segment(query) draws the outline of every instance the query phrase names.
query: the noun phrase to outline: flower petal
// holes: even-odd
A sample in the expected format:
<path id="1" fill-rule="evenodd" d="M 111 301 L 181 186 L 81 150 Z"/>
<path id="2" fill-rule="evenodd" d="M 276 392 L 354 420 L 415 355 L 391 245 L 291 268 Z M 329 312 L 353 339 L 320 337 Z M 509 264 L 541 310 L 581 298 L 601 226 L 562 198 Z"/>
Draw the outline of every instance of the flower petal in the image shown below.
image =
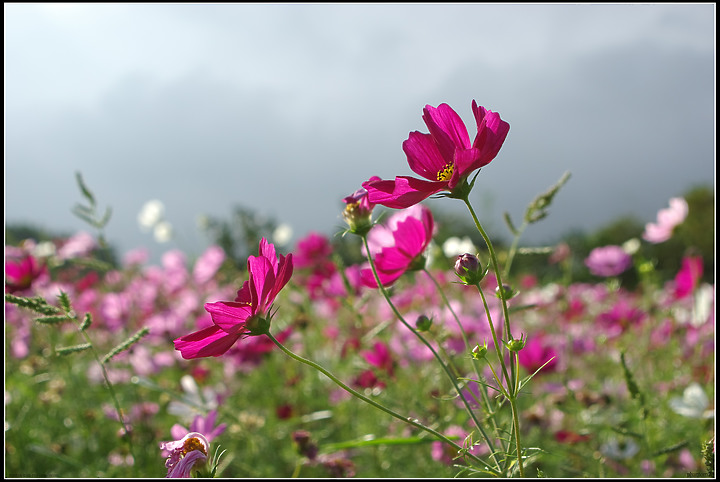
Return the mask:
<path id="1" fill-rule="evenodd" d="M 225 353 L 241 336 L 241 334 L 230 334 L 216 326 L 206 328 L 174 340 L 175 349 L 179 351 L 184 359 L 191 359 L 212 356 L 217 357 Z"/>
<path id="2" fill-rule="evenodd" d="M 248 318 L 253 314 L 252 307 L 244 303 L 218 301 L 220 302 L 206 303 L 204 306 L 205 310 L 210 314 L 214 324 L 227 333 L 235 335 L 245 331 L 244 325 Z"/>
<path id="3" fill-rule="evenodd" d="M 458 114 L 447 104 L 444 103 L 435 108 L 427 104 L 424 110 L 423 118 L 431 134 L 438 146 L 439 151 L 444 159 L 448 162 L 452 161 L 456 149 L 469 149 L 471 146 L 467 129 L 464 123 Z"/>
<path id="4" fill-rule="evenodd" d="M 450 162 L 452 162 L 453 151 L 449 153 L 449 158 L 445 158 L 438 149 L 436 142 L 430 134 L 426 134 L 415 131 L 410 133 L 408 139 L 403 142 L 402 148 L 406 155 L 409 167 L 417 174 L 429 180 L 433 181 L 437 181 L 437 174 Z"/>
<path id="5" fill-rule="evenodd" d="M 266 258 L 261 256 L 249 256 L 247 263 L 250 276 L 249 282 L 250 292 L 252 299 L 253 314 L 264 313 L 266 308 L 272 304 L 273 299 L 269 298 L 272 292 L 275 284 L 275 275 L 272 262 Z"/>
<path id="6" fill-rule="evenodd" d="M 366 181 L 363 185 L 368 191 L 368 198 L 371 203 L 378 204 L 391 208 L 400 209 L 412 206 L 422 201 L 433 194 L 448 189 L 448 181 L 426 181 L 411 177 L 403 176 L 399 176 L 392 180 Z"/>

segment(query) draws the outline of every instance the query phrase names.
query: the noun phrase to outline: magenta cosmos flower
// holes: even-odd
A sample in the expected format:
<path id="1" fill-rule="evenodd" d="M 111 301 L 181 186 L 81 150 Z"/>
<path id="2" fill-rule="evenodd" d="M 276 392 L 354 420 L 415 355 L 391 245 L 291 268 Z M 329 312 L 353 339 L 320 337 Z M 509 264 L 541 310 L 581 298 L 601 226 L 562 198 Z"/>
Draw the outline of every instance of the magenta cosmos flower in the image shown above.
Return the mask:
<path id="1" fill-rule="evenodd" d="M 378 275 L 383 286 L 391 285 L 403 274 L 414 267 L 428 246 L 433 236 L 434 222 L 431 211 L 425 206 L 420 205 L 397 213 L 388 220 L 388 228 L 384 226 L 377 226 L 371 230 L 368 243 L 372 252 L 367 255 L 374 256 L 375 264 Z M 361 271 L 361 281 L 366 287 L 377 288 L 377 283 L 371 269 L 367 268 Z"/>
<path id="2" fill-rule="evenodd" d="M 469 174 L 491 162 L 497 155 L 509 131 L 509 124 L 501 120 L 499 115 L 480 106 L 473 100 L 472 109 L 477 125 L 477 133 L 472 144 L 465 125 L 457 113 L 447 104 L 440 104 L 437 108 L 427 105 L 424 109 L 423 119 L 431 133 L 411 132 L 403 145 L 410 169 L 427 180 L 400 175 L 393 180 L 369 180 L 362 184 L 368 190 L 368 199 L 370 203 L 379 204 L 392 208 L 406 208 L 420 202 L 430 196 L 442 191 L 454 192 L 463 186 Z"/>
<path id="3" fill-rule="evenodd" d="M 632 257 L 624 251 L 621 246 L 611 245 L 608 246 L 600 247 L 593 249 L 585 260 L 585 263 L 593 275 L 604 277 L 617 276 L 629 268 L 632 264 Z"/>
<path id="4" fill-rule="evenodd" d="M 247 261 L 249 276 L 249 281 L 244 282 L 234 301 L 222 301 L 205 304 L 205 310 L 210 313 L 214 325 L 174 340 L 175 349 L 180 351 L 183 358 L 188 359 L 212 356 L 216 357 L 225 353 L 238 339 L 264 334 L 270 322 L 271 308 L 276 297 L 289 280 L 293 272 L 292 254 L 277 257 L 274 246 L 264 238 L 260 241 L 259 256 L 250 256 Z"/>

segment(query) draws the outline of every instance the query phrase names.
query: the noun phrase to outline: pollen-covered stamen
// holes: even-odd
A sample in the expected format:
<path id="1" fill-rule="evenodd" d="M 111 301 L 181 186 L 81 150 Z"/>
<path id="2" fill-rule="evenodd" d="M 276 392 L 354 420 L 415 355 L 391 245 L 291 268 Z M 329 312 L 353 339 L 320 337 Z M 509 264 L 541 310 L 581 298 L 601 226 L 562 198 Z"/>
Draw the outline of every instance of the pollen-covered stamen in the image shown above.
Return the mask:
<path id="1" fill-rule="evenodd" d="M 437 180 L 440 181 L 449 181 L 453 174 L 454 170 L 454 165 L 451 163 L 447 163 L 437 174 Z"/>
<path id="2" fill-rule="evenodd" d="M 188 453 L 192 451 L 197 450 L 201 452 L 207 456 L 207 451 L 204 443 L 195 437 L 192 437 L 187 439 L 184 443 L 182 447 L 182 456 L 184 456 Z"/>

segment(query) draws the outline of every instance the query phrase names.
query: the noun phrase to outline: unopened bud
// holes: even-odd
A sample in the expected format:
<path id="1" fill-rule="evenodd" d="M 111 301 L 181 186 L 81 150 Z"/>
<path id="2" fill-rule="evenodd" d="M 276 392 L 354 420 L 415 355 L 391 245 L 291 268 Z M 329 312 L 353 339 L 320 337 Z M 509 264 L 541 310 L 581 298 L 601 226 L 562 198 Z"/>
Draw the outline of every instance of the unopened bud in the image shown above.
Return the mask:
<path id="1" fill-rule="evenodd" d="M 466 285 L 475 285 L 481 282 L 487 271 L 483 269 L 478 258 L 474 255 L 467 253 L 458 256 L 455 263 L 455 273 Z"/>
<path id="2" fill-rule="evenodd" d="M 513 352 L 517 352 L 521 350 L 525 345 L 527 340 L 523 334 L 520 339 L 512 339 L 506 342 L 504 342 L 506 347 Z"/>
<path id="3" fill-rule="evenodd" d="M 480 360 L 484 359 L 486 355 L 488 350 L 487 346 L 487 342 L 484 342 L 483 347 L 478 344 L 476 346 L 472 351 L 471 356 L 475 359 Z"/>
<path id="4" fill-rule="evenodd" d="M 432 324 L 433 323 L 431 319 L 424 315 L 420 315 L 417 319 L 415 323 L 417 330 L 422 332 L 427 331 L 431 328 Z"/>
<path id="5" fill-rule="evenodd" d="M 501 288 L 499 285 L 496 289 L 496 295 L 498 298 L 508 300 L 516 296 L 519 292 L 513 289 L 511 285 L 507 284 L 503 284 Z"/>

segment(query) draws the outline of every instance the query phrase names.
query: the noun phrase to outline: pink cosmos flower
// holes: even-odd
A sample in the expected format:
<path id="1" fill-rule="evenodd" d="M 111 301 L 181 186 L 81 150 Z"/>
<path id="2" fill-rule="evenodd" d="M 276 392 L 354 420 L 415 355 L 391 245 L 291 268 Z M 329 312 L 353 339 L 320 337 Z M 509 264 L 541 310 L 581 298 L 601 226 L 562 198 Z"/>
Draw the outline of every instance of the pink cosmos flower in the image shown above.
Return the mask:
<path id="1" fill-rule="evenodd" d="M 244 282 L 234 301 L 222 301 L 205 304 L 205 310 L 210 313 L 213 325 L 174 340 L 175 349 L 180 351 L 183 358 L 188 359 L 212 356 L 217 357 L 223 354 L 239 339 L 264 334 L 253 330 L 258 323 L 270 323 L 268 317 L 276 297 L 292 276 L 293 267 L 292 254 L 276 256 L 275 246 L 262 237 L 259 248 L 259 256 L 250 256 L 247 261 L 249 276 L 249 281 Z"/>
<path id="2" fill-rule="evenodd" d="M 218 414 L 217 410 L 212 410 L 205 416 L 199 414 L 195 415 L 188 429 L 179 424 L 175 424 L 171 429 L 171 434 L 174 438 L 179 439 L 191 432 L 198 432 L 204 434 L 207 441 L 210 442 L 216 437 L 220 435 L 225 431 L 227 424 L 223 423 L 215 426 L 216 419 Z"/>
<path id="3" fill-rule="evenodd" d="M 611 245 L 608 246 L 600 247 L 593 249 L 585 260 L 585 264 L 594 275 L 604 277 L 616 276 L 627 270 L 632 264 L 632 257 L 624 251 L 621 246 Z"/>
<path id="4" fill-rule="evenodd" d="M 165 465 L 168 470 L 166 478 L 189 478 L 191 474 L 191 470 L 195 465 L 204 463 L 207 459 L 209 444 L 205 436 L 197 432 L 190 432 L 178 441 L 166 442 L 160 442 L 160 449 L 164 451 L 169 451 L 169 455 L 166 461 Z"/>
<path id="5" fill-rule="evenodd" d="M 433 236 L 434 222 L 431 211 L 426 207 L 421 205 L 413 209 L 414 215 L 408 215 L 408 212 L 400 212 L 389 219 L 388 225 L 396 224 L 394 228 L 390 233 L 392 237 L 392 244 L 386 244 L 389 240 L 385 239 L 380 244 L 380 248 L 376 244 L 375 265 L 381 282 L 384 286 L 388 286 L 395 282 L 398 278 L 413 266 L 427 248 Z M 361 280 L 364 285 L 373 288 L 377 288 L 377 283 L 371 269 L 366 268 L 361 271 Z M 404 218 L 397 223 L 397 217 Z"/>
<path id="6" fill-rule="evenodd" d="M 647 241 L 657 244 L 668 240 L 671 236 L 674 228 L 683 222 L 687 216 L 688 212 L 688 205 L 684 198 L 672 198 L 669 202 L 669 208 L 662 209 L 657 214 L 657 223 L 647 223 L 642 237 Z"/>
<path id="7" fill-rule="evenodd" d="M 46 273 L 47 271 L 44 265 L 40 265 L 32 255 L 28 254 L 24 254 L 20 256 L 10 257 L 6 255 L 5 266 L 5 291 L 12 294 L 26 290 L 30 288 L 35 280 Z"/>
<path id="8" fill-rule="evenodd" d="M 551 343 L 541 335 L 530 338 L 522 349 L 518 352 L 520 364 L 527 369 L 528 372 L 532 374 L 542 367 L 540 374 L 555 371 L 558 364 L 557 353 Z"/>
<path id="9" fill-rule="evenodd" d="M 701 256 L 685 256 L 682 260 L 682 265 L 680 270 L 675 277 L 675 297 L 678 299 L 682 298 L 690 294 L 695 288 L 702 277 L 703 271 L 703 261 Z"/>
<path id="10" fill-rule="evenodd" d="M 393 374 L 395 364 L 388 346 L 384 343 L 378 340 L 373 346 L 373 350 L 364 351 L 361 353 L 366 362 L 387 372 L 391 377 Z"/>
<path id="11" fill-rule="evenodd" d="M 427 105 L 424 109 L 423 119 L 431 133 L 425 134 L 414 130 L 402 145 L 410 167 L 414 172 L 427 180 L 400 175 L 393 180 L 368 180 L 362 186 L 367 189 L 369 202 L 392 208 L 406 208 L 420 202 L 428 197 L 441 191 L 454 191 L 463 184 L 470 173 L 490 163 L 497 155 L 509 131 L 509 124 L 501 120 L 499 115 L 480 106 L 473 100 L 472 109 L 477 125 L 477 133 L 472 144 L 466 127 L 459 115 L 448 104 L 440 104 L 437 108 Z"/>

